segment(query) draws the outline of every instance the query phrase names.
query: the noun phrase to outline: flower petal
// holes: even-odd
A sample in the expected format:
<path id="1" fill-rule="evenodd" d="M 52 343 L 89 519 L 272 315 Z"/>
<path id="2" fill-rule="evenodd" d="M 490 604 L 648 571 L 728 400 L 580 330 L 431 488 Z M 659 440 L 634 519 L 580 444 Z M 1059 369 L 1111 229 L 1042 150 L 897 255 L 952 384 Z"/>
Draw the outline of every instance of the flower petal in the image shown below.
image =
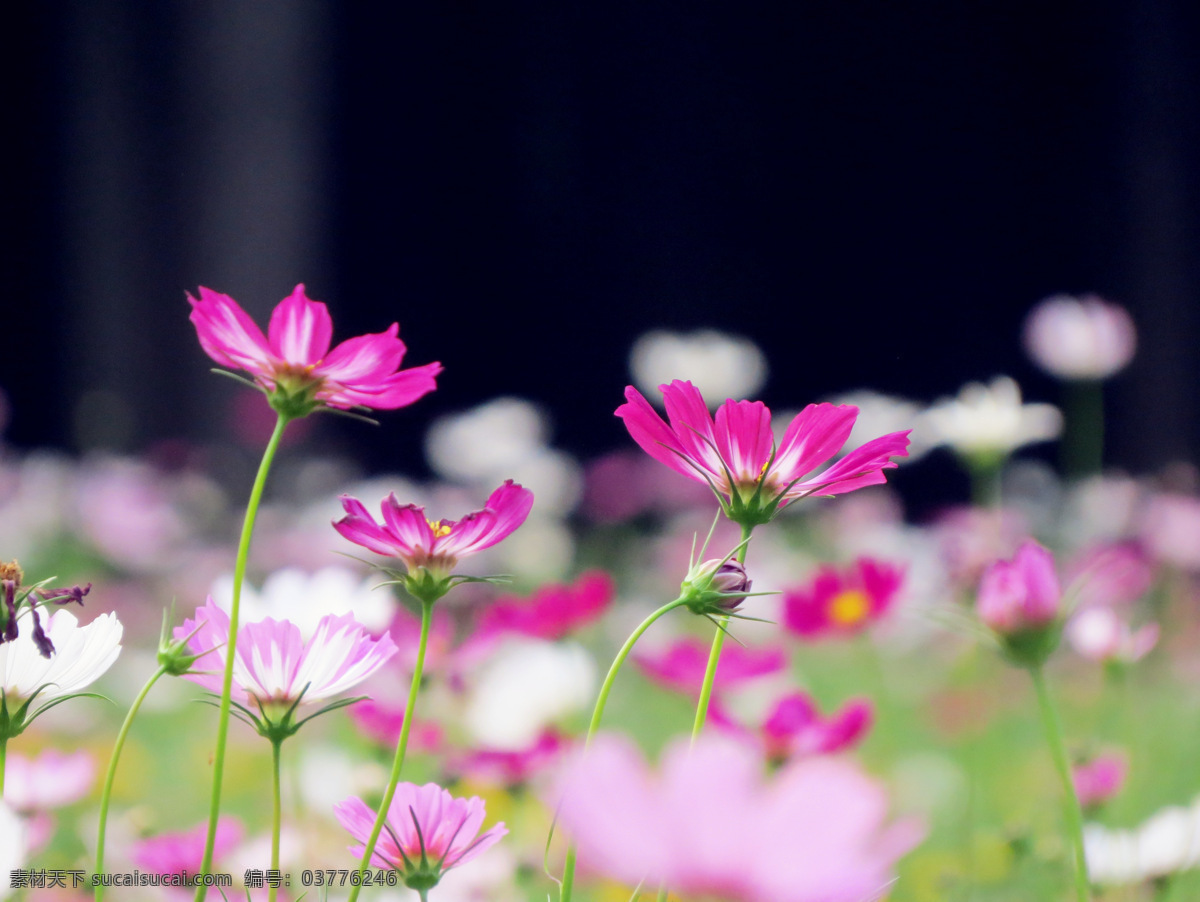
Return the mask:
<path id="1" fill-rule="evenodd" d="M 328 352 L 332 336 L 332 321 L 325 304 L 311 300 L 306 296 L 303 284 L 298 284 L 291 295 L 275 307 L 269 324 L 268 335 L 271 349 L 276 356 L 293 365 L 306 366 L 318 363 Z"/>
<path id="2" fill-rule="evenodd" d="M 268 376 L 274 371 L 274 361 L 270 347 L 261 330 L 232 298 L 200 286 L 200 299 L 188 295 L 192 310 L 189 318 L 196 327 L 201 346 L 211 358 L 221 365 L 246 370 L 259 376 Z"/>
<path id="3" fill-rule="evenodd" d="M 682 474 L 698 481 L 705 481 L 693 465 L 688 462 L 683 448 L 673 432 L 634 386 L 627 386 L 625 391 L 626 403 L 617 408 L 615 415 L 622 418 L 631 436 L 640 447 L 653 458 Z"/>
<path id="4" fill-rule="evenodd" d="M 785 485 L 807 475 L 838 452 L 848 439 L 858 414 L 858 408 L 850 405 L 821 404 L 809 404 L 789 424 L 782 439 L 772 470 Z"/>
<path id="5" fill-rule="evenodd" d="M 885 482 L 884 469 L 893 468 L 897 465 L 891 458 L 907 456 L 909 430 L 885 435 L 866 443 L 848 454 L 826 470 L 814 477 L 796 484 L 787 493 L 788 499 L 808 494 L 830 496 Z"/>
<path id="6" fill-rule="evenodd" d="M 363 383 L 351 386 L 326 380 L 326 386 L 317 395 L 332 406 L 341 407 L 366 406 L 373 409 L 392 410 L 411 404 L 436 388 L 436 378 L 443 369 L 441 363 L 435 362 L 423 366 L 395 372 L 371 384 Z"/>
<path id="7" fill-rule="evenodd" d="M 770 411 L 762 402 L 736 401 L 731 399 L 725 402 L 717 411 L 715 423 L 715 439 L 720 455 L 729 466 L 738 482 L 758 480 L 771 456 L 774 443 L 770 423 Z"/>
<path id="8" fill-rule="evenodd" d="M 325 378 L 345 385 L 370 387 L 394 372 L 399 368 L 406 350 L 404 343 L 398 337 L 398 323 L 393 323 L 386 332 L 358 336 L 339 343 L 327 356 L 315 372 Z"/>
<path id="9" fill-rule="evenodd" d="M 394 555 L 411 552 L 411 548 L 397 545 L 398 539 L 379 526 L 360 500 L 344 494 L 340 499 L 346 515 L 333 523 L 335 530 L 348 540 L 380 555 Z"/>

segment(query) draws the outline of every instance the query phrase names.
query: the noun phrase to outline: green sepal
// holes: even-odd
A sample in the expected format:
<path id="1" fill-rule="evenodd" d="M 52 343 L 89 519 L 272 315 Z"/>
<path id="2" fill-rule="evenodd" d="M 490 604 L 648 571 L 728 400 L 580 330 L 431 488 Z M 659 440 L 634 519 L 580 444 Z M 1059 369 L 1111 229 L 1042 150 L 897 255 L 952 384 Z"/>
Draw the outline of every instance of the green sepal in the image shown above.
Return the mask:
<path id="1" fill-rule="evenodd" d="M 999 635 L 998 638 L 1005 657 L 1015 665 L 1029 669 L 1034 669 L 1042 667 L 1059 645 L 1063 628 L 1063 621 L 1057 620 L 1044 626 L 1028 628 L 1011 633 Z"/>

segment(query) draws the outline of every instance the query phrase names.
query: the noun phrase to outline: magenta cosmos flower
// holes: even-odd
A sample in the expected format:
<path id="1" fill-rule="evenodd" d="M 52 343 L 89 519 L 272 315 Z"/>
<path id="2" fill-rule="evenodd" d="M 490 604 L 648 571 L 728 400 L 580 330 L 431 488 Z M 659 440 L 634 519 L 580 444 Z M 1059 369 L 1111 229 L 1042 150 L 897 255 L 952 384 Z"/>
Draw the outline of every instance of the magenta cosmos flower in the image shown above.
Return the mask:
<path id="1" fill-rule="evenodd" d="M 759 731 L 761 742 L 769 760 L 779 763 L 798 756 L 835 753 L 852 747 L 864 739 L 873 722 L 873 707 L 868 699 L 852 699 L 840 709 L 826 717 L 821 714 L 814 700 L 804 692 L 793 692 L 780 699 L 772 709 Z"/>
<path id="2" fill-rule="evenodd" d="M 889 822 L 885 788 L 847 761 L 825 757 L 796 760 L 765 779 L 757 750 L 723 737 L 703 734 L 689 751 L 687 741 L 676 741 L 666 751 L 658 774 L 649 770 L 639 751 L 625 738 L 601 734 L 588 753 L 568 766 L 559 787 L 559 821 L 578 844 L 580 865 L 633 885 L 667 885 L 682 898 L 710 898 L 739 902 L 856 902 L 883 897 L 898 859 L 918 842 L 924 829 L 912 820 Z"/>
<path id="3" fill-rule="evenodd" d="M 481 551 L 498 543 L 518 528 L 525 520 L 533 504 L 533 494 L 525 488 L 508 480 L 491 494 L 484 508 L 470 513 L 458 520 L 428 520 L 423 507 L 413 504 L 401 505 L 392 493 L 381 502 L 383 523 L 377 522 L 358 499 L 345 494 L 340 498 L 346 515 L 333 524 L 335 529 L 348 540 L 377 554 L 398 557 L 408 570 L 407 587 L 419 597 L 425 595 L 421 573 L 428 574 L 428 589 L 441 590 L 437 595 L 444 594 L 446 583 L 460 558 Z"/>
<path id="4" fill-rule="evenodd" d="M 233 697 L 241 703 L 288 709 L 299 704 L 311 704 L 344 692 L 368 677 L 398 651 L 388 634 L 374 639 L 350 614 L 327 615 L 319 621 L 311 637 L 305 639 L 295 624 L 270 618 L 240 626 L 233 672 Z M 189 651 L 199 656 L 186 678 L 217 694 L 221 692 L 230 624 L 229 615 L 211 599 L 173 633 L 177 640 L 187 639 Z"/>
<path id="5" fill-rule="evenodd" d="M 626 387 L 626 403 L 616 410 L 635 441 L 651 456 L 685 476 L 710 485 L 728 516 L 739 523 L 753 525 L 768 522 L 785 503 L 811 495 L 831 496 L 886 481 L 882 470 L 896 466 L 891 457 L 907 456 L 908 431 L 892 433 L 867 442 L 818 474 L 813 472 L 836 455 L 848 439 L 859 411 L 854 405 L 809 404 L 790 422 L 779 445 L 774 442 L 769 409 L 760 402 L 727 400 L 712 417 L 700 392 L 689 382 L 677 381 L 661 386 L 668 419 L 665 423 L 633 386 Z"/>
<path id="6" fill-rule="evenodd" d="M 274 308 L 266 335 L 231 297 L 200 287 L 199 299 L 188 296 L 193 309 L 190 318 L 195 325 L 202 348 L 218 364 L 250 373 L 271 399 L 273 408 L 300 417 L 319 407 L 393 409 L 411 404 L 436 387 L 435 378 L 442 369 L 440 362 L 406 370 L 399 370 L 406 348 L 398 336 L 398 324 L 394 322 L 386 332 L 360 336 L 346 340 L 331 349 L 332 321 L 325 304 L 307 298 L 302 284 Z"/>
<path id="7" fill-rule="evenodd" d="M 1045 627 L 1058 620 L 1063 595 L 1051 553 L 1034 541 L 1029 540 L 1023 543 L 1012 560 L 999 560 L 990 565 L 983 575 L 980 583 L 977 608 L 982 621 L 997 633 L 1007 635 Z"/>
<path id="8" fill-rule="evenodd" d="M 485 635 L 513 633 L 546 639 L 560 639 L 599 618 L 609 607 L 615 595 L 615 586 L 611 577 L 603 571 L 594 570 L 582 573 L 572 585 L 552 584 L 541 587 L 527 598 L 503 595 L 484 610 L 478 628 Z"/>
<path id="9" fill-rule="evenodd" d="M 784 623 L 789 630 L 805 639 L 848 635 L 857 633 L 886 614 L 894 603 L 903 585 L 905 570 L 901 567 L 863 556 L 844 569 L 826 565 L 820 568 L 809 584 L 784 592 Z"/>
<path id="10" fill-rule="evenodd" d="M 634 655 L 634 661 L 649 678 L 668 688 L 691 694 L 699 694 L 710 654 L 708 643 L 688 636 L 654 652 Z M 730 690 L 748 681 L 780 672 L 786 668 L 787 660 L 785 651 L 778 647 L 751 647 L 735 644 L 726 649 L 719 662 L 714 681 L 714 690 L 719 692 Z"/>
<path id="11" fill-rule="evenodd" d="M 445 871 L 469 861 L 499 841 L 508 831 L 502 822 L 479 834 L 486 816 L 484 801 L 477 797 L 455 798 L 445 789 L 431 782 L 422 786 L 401 782 L 397 786 L 384 826 L 371 858 L 373 866 L 399 871 L 407 886 L 420 892 L 421 896 L 438 883 Z M 360 843 L 350 849 L 354 855 L 361 856 L 374 826 L 376 813 L 356 796 L 333 807 L 339 822 Z"/>

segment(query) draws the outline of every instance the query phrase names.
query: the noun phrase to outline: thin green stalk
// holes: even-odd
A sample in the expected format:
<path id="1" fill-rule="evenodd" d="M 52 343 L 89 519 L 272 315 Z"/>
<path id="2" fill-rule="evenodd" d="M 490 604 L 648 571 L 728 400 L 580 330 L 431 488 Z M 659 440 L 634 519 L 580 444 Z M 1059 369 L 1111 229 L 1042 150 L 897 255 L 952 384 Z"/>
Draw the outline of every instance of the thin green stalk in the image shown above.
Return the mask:
<path id="1" fill-rule="evenodd" d="M 1098 380 L 1072 380 L 1064 386 L 1066 425 L 1061 451 L 1064 473 L 1069 478 L 1081 478 L 1101 473 L 1103 466 L 1104 444 L 1104 411 L 1102 382 Z"/>
<path id="2" fill-rule="evenodd" d="M 387 787 L 359 866 L 360 878 L 369 866 L 378 839 L 388 815 L 404 762 L 410 730 L 415 716 L 415 707 L 421 683 L 426 652 L 432 617 L 433 602 L 421 600 L 422 614 L 420 635 L 417 656 L 398 743 Z M 352 887 L 348 902 L 355 902 L 361 889 L 361 883 Z"/>
<path id="3" fill-rule="evenodd" d="M 281 810 L 281 790 L 280 765 L 282 738 L 271 740 L 273 767 L 273 815 L 271 845 L 271 870 L 279 872 L 280 864 L 280 841 L 282 817 Z M 271 881 L 268 892 L 268 902 L 276 902 L 278 891 L 278 884 Z"/>
<path id="4" fill-rule="evenodd" d="M 230 716 L 233 675 L 239 620 L 241 590 L 247 566 L 250 543 L 267 476 L 287 425 L 291 418 L 281 412 L 263 455 L 249 498 L 236 557 L 230 614 L 229 635 L 225 653 L 226 659 L 219 710 L 216 744 L 213 760 L 213 784 L 205 849 L 199 873 L 205 876 L 211 872 L 219 814 L 225 755 Z M 206 894 L 206 886 L 200 885 L 196 889 L 195 902 L 202 902 Z"/>
<path id="5" fill-rule="evenodd" d="M 708 710 L 727 627 L 730 617 L 727 615 L 720 618 L 710 651 L 710 654 L 702 683 L 691 736 L 693 746 L 705 725 Z M 744 564 L 749 542 L 753 527 L 743 524 L 741 540 L 736 556 L 739 563 Z"/>
<path id="6" fill-rule="evenodd" d="M 120 756 L 132 723 L 144 700 L 153 686 L 167 671 L 166 666 L 160 666 L 144 685 L 136 697 L 129 710 L 116 739 L 108 767 L 100 801 L 99 823 L 94 873 L 99 874 L 104 873 L 104 857 L 107 819 L 113 785 Z M 98 884 L 95 889 L 95 901 L 102 902 L 104 886 Z"/>
<path id="7" fill-rule="evenodd" d="M 1034 683 L 1043 725 L 1057 772 L 1063 785 L 1065 797 L 1065 813 L 1070 844 L 1073 852 L 1076 895 L 1079 902 L 1089 902 L 1090 897 L 1083 837 L 1083 820 L 1081 808 L 1075 790 L 1059 717 L 1049 693 L 1042 667 L 1030 668 L 1030 674 Z"/>
<path id="8" fill-rule="evenodd" d="M 656 896 L 656 902 L 668 902 L 669 894 L 665 886 L 661 886 Z"/>
<path id="9" fill-rule="evenodd" d="M 686 601 L 682 598 L 678 598 L 658 609 L 644 619 L 628 638 L 616 655 L 601 686 L 585 738 L 585 750 L 589 747 L 600 725 L 608 697 L 618 672 L 639 638 L 655 621 L 673 609 L 682 606 Z M 568 846 L 564 867 L 564 872 L 560 890 L 560 902 L 570 902 L 576 861 L 576 850 L 573 843 Z"/>
<path id="10" fill-rule="evenodd" d="M 3 799 L 6 765 L 7 738 L 0 738 L 0 799 Z"/>

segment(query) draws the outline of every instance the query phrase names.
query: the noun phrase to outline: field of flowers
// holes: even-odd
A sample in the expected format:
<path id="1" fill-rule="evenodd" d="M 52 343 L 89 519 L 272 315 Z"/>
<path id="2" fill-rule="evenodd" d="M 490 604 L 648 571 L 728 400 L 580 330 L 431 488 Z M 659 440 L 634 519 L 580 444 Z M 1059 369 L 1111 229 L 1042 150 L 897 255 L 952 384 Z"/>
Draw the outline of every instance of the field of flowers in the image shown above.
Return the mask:
<path id="1" fill-rule="evenodd" d="M 742 399 L 758 389 L 766 363 L 748 341 L 715 333 L 648 335 L 632 352 L 635 386 L 614 387 L 614 406 L 630 437 L 627 449 L 581 462 L 550 445 L 545 416 L 534 404 L 503 396 L 434 423 L 425 442 L 436 482 L 399 473 L 364 477 L 351 463 L 290 442 L 309 416 L 400 417 L 438 382 L 437 349 L 407 349 L 391 329 L 334 343 L 334 319 L 298 285 L 262 330 L 230 297 L 202 288 L 190 302 L 200 347 L 185 367 L 212 363 L 244 384 L 247 428 L 267 424 L 259 465 L 168 449 L 133 459 L 4 449 L 0 469 L 3 805 L 0 809 L 0 897 L 31 899 L 357 899 L 807 902 L 976 900 L 1184 900 L 1200 898 L 1199 694 L 1200 481 L 1191 466 L 1132 476 L 1104 468 L 1103 387 L 1135 354 L 1135 328 L 1123 309 L 1095 298 L 1052 297 L 1030 313 L 1024 338 L 1033 361 L 1063 382 L 1063 407 L 1024 402 L 1016 382 L 1000 376 L 928 405 L 867 391 L 829 400 L 798 397 L 787 412 Z M 897 467 L 928 453 L 968 472 L 973 497 L 915 523 L 887 483 Z M 232 879 L 221 890 L 184 886 L 199 874 Z M 1023 458 L 1024 447 L 1054 442 L 1062 453 Z"/>

